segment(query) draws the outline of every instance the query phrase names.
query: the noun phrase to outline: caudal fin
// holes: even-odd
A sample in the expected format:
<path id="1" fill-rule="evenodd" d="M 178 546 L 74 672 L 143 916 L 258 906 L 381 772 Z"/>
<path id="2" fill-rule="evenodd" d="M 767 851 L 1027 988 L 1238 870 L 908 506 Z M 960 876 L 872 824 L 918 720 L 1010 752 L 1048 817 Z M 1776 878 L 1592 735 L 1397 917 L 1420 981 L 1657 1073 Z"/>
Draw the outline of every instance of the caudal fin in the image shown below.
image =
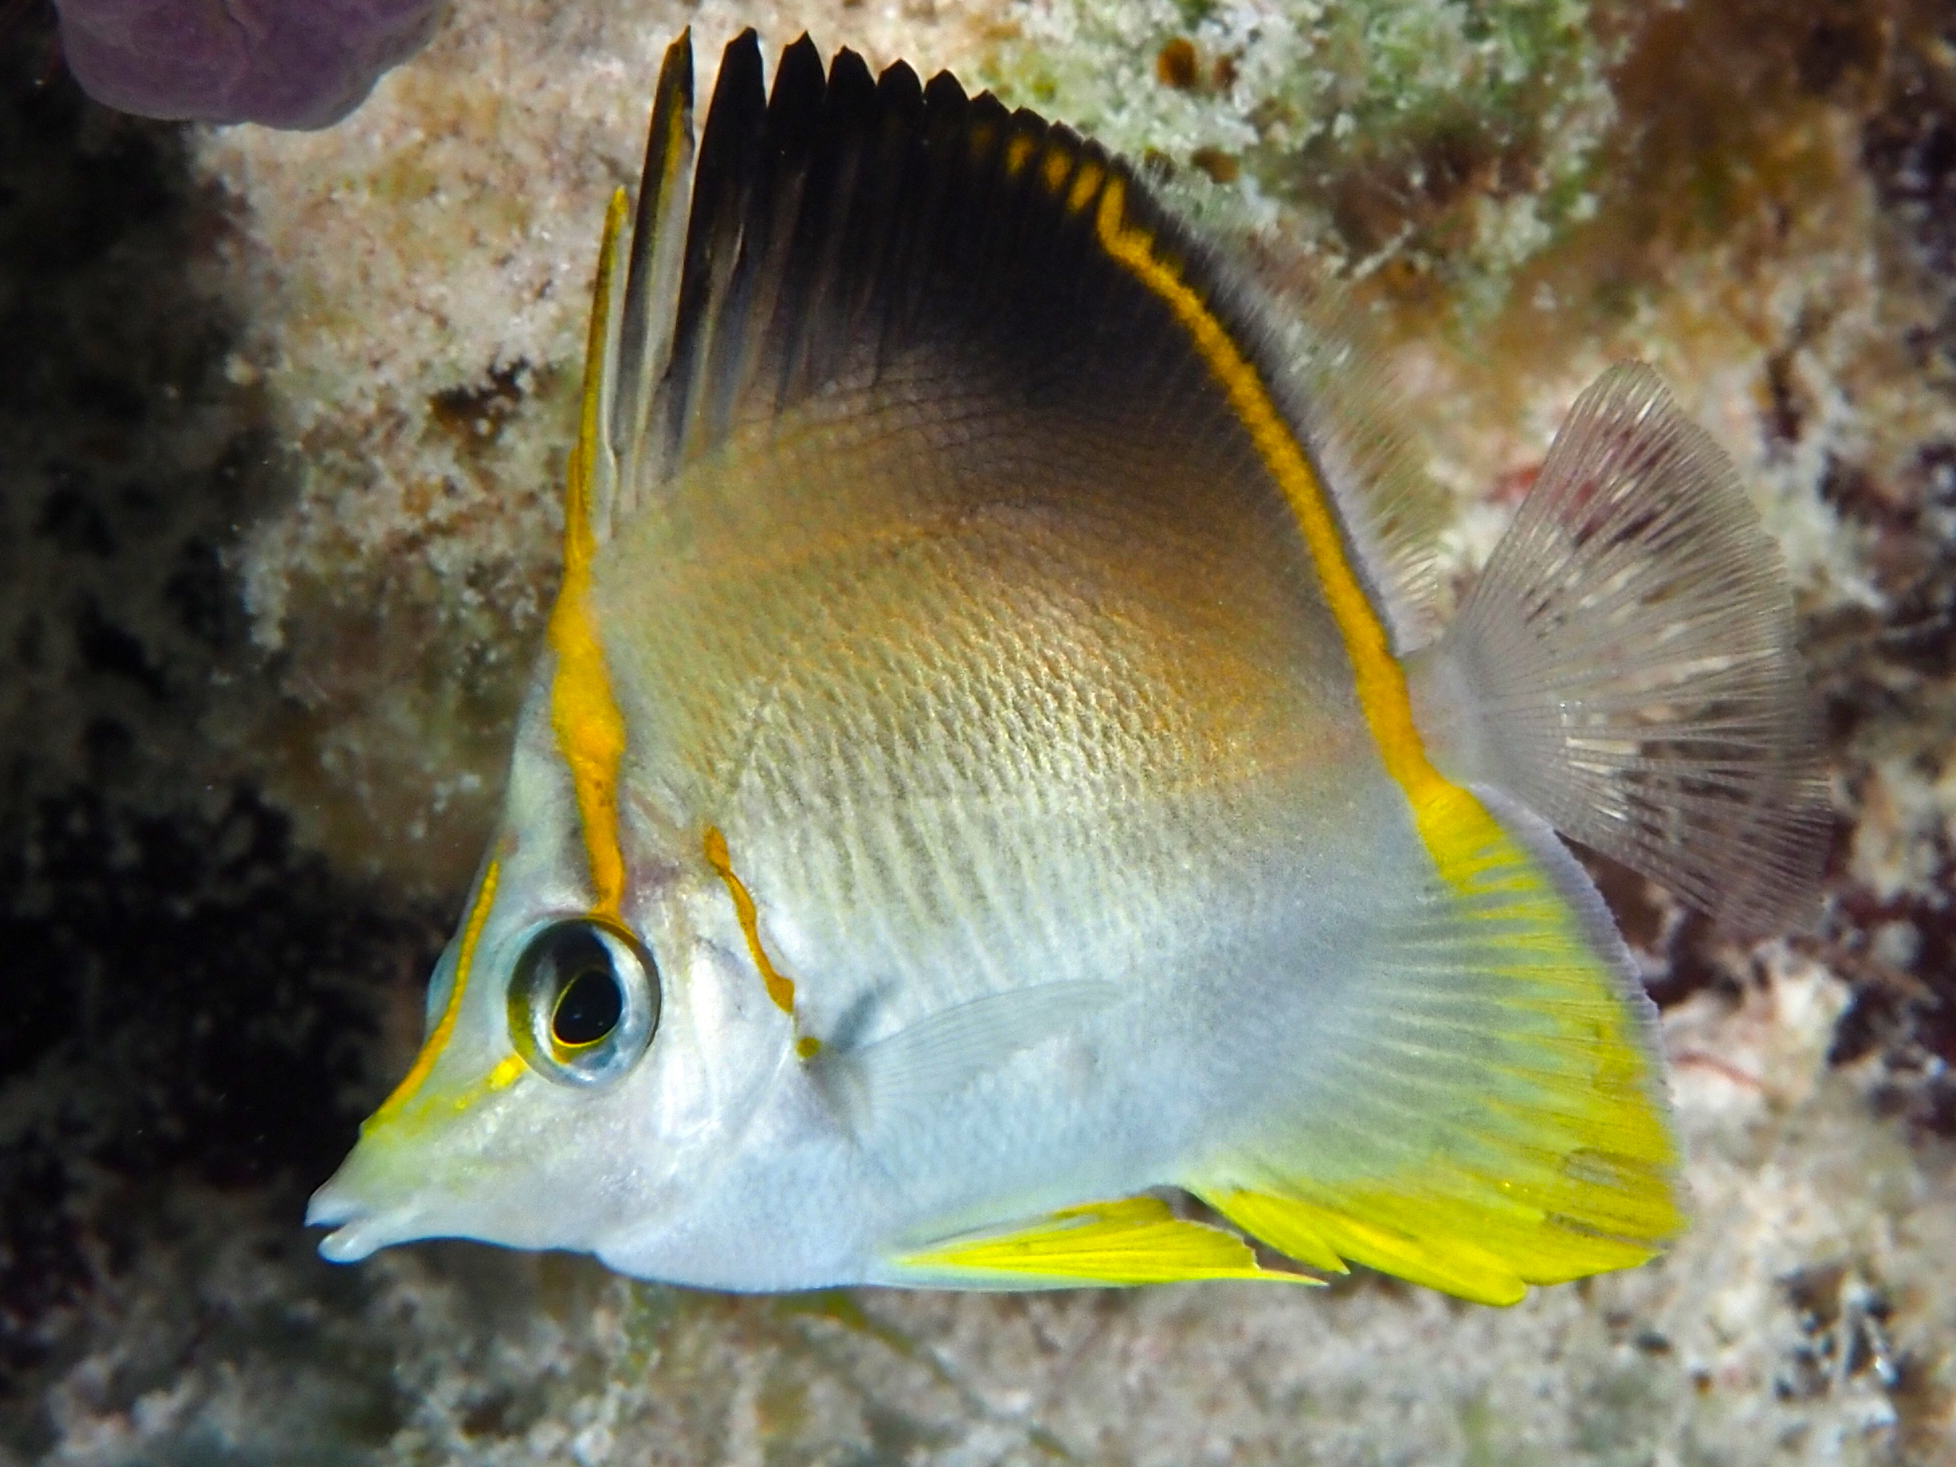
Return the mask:
<path id="1" fill-rule="evenodd" d="M 1825 827 L 1813 707 L 1795 652 L 1791 599 L 1783 566 L 1720 447 L 1679 410 L 1654 372 L 1634 362 L 1613 367 L 1582 394 L 1551 448 L 1540 477 L 1454 622 L 1414 669 L 1415 704 L 1429 748 L 1451 778 L 1507 790 L 1568 835 L 1635 868 L 1741 931 L 1775 931 L 1804 920 L 1815 890 Z"/>

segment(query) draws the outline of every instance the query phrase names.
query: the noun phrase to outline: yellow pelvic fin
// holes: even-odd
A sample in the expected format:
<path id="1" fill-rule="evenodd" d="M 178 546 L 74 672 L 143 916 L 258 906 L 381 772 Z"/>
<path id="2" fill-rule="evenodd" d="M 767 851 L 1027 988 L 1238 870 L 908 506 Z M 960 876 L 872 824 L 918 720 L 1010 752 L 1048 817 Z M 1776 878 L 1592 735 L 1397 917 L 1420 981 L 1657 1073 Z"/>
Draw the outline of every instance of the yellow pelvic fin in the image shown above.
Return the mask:
<path id="1" fill-rule="evenodd" d="M 1135 1285 L 1209 1279 L 1245 1279 L 1316 1284 L 1317 1279 L 1260 1267 L 1251 1249 L 1232 1233 L 1178 1218 L 1158 1198 L 1144 1196 L 1065 1209 L 1024 1230 L 945 1244 L 900 1259 L 901 1266 L 947 1286 L 1004 1288 L 1067 1285 Z"/>
<path id="2" fill-rule="evenodd" d="M 717 827 L 707 826 L 703 834 L 704 857 L 728 889 L 753 962 L 759 971 L 770 998 L 783 1012 L 794 1015 L 795 984 L 775 968 L 762 942 L 759 930 L 757 906 L 745 885 L 734 871 L 725 837 Z M 816 1050 L 799 1049 L 805 1059 L 820 1048 L 816 1041 Z"/>
<path id="3" fill-rule="evenodd" d="M 623 189 L 615 192 L 608 211 L 589 331 L 578 441 L 572 453 L 567 476 L 563 583 L 548 626 L 548 639 L 557 659 L 552 691 L 552 722 L 560 750 L 571 772 L 584 835 L 594 897 L 593 912 L 619 922 L 624 889 L 624 869 L 618 819 L 618 775 L 627 741 L 623 717 L 614 697 L 590 600 L 592 568 L 597 546 L 593 490 L 601 450 L 602 402 L 610 335 L 615 328 L 613 305 L 627 203 Z"/>

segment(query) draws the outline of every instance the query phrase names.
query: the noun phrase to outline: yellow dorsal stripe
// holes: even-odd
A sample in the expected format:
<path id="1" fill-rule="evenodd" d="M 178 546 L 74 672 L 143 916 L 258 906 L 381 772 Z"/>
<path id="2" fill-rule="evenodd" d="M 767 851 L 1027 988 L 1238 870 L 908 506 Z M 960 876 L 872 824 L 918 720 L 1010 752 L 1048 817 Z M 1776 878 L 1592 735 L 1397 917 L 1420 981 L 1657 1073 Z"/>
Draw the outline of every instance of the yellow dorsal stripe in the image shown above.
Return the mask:
<path id="1" fill-rule="evenodd" d="M 588 337 L 579 436 L 567 472 L 563 584 L 548 627 L 548 640 L 557 657 L 552 692 L 552 722 L 559 748 L 571 772 L 590 869 L 594 913 L 620 921 L 625 877 L 618 818 L 618 776 L 626 743 L 625 722 L 614 698 L 590 601 L 592 566 L 597 547 L 592 515 L 592 483 L 597 465 L 605 360 L 620 236 L 628 207 L 624 189 L 618 189 L 608 210 Z"/>
<path id="2" fill-rule="evenodd" d="M 729 890 L 752 959 L 760 973 L 770 998 L 784 1012 L 794 1015 L 795 983 L 775 968 L 761 941 L 758 924 L 758 911 L 749 891 L 732 868 L 728 846 L 723 834 L 717 827 L 707 826 L 704 833 L 703 844 L 705 858 Z M 803 1050 L 803 1058 L 809 1057 L 812 1051 Z"/>
<path id="3" fill-rule="evenodd" d="M 1043 179 L 1048 192 L 1057 194 L 1073 169 L 1073 157 L 1068 150 L 1056 144 L 1050 144 L 1041 164 Z"/>
<path id="4" fill-rule="evenodd" d="M 1550 1282 L 1642 1262 L 1681 1222 L 1666 1177 L 1675 1155 L 1661 1118 L 1642 1093 L 1649 1076 L 1621 1005 L 1595 1006 L 1606 977 L 1544 873 L 1472 793 L 1449 782 L 1431 764 L 1415 723 L 1403 668 L 1349 558 L 1325 487 L 1257 371 L 1199 293 L 1155 249 L 1154 235 L 1126 221 L 1124 181 L 1115 176 L 1101 195 L 1095 229 L 1106 252 L 1169 308 L 1199 351 L 1293 511 L 1354 670 L 1355 690 L 1384 766 L 1408 798 L 1419 835 L 1443 879 L 1461 894 L 1501 899 L 1473 911 L 1525 923 L 1498 962 L 1522 993 L 1537 993 L 1568 1039 L 1593 1056 L 1594 1073 L 1544 1105 L 1559 1107 L 1553 1128 L 1530 1121 L 1540 1140 L 1568 1158 L 1541 1204 L 1515 1197 L 1506 1178 L 1478 1176 L 1442 1161 L 1414 1175 L 1348 1179 L 1322 1186 L 1306 1176 L 1283 1179 L 1290 1196 L 1256 1196 L 1235 1187 L 1217 1188 L 1210 1197 L 1235 1222 L 1316 1267 L 1339 1267 L 1346 1258 L 1487 1303 L 1512 1303 L 1531 1281 Z M 1597 1176 L 1587 1178 L 1577 1164 L 1587 1154 Z"/>
<path id="5" fill-rule="evenodd" d="M 362 1126 L 363 1133 L 387 1121 L 400 1112 L 421 1088 L 450 1039 L 460 1011 L 477 944 L 492 907 L 499 877 L 499 863 L 490 861 L 464 927 L 453 985 L 444 1012 L 410 1070 L 380 1107 Z"/>
<path id="6" fill-rule="evenodd" d="M 1391 649 L 1389 637 L 1349 561 L 1324 486 L 1256 370 L 1197 290 L 1184 281 L 1176 267 L 1155 254 L 1153 233 L 1126 221 L 1124 180 L 1115 175 L 1103 190 L 1095 222 L 1101 244 L 1111 257 L 1166 304 L 1193 341 L 1293 510 L 1354 669 L 1357 696 L 1386 768 L 1412 802 L 1421 835 L 1446 878 L 1457 887 L 1472 888 L 1482 852 L 1501 836 L 1498 827 L 1470 794 L 1445 780 L 1431 764 L 1415 725 L 1403 669 Z"/>
<path id="7" fill-rule="evenodd" d="M 1086 160 L 1080 167 L 1068 192 L 1065 206 L 1068 212 L 1074 214 L 1080 213 L 1091 203 L 1095 194 L 1099 190 L 1104 174 L 1104 168 L 1091 160 Z"/>

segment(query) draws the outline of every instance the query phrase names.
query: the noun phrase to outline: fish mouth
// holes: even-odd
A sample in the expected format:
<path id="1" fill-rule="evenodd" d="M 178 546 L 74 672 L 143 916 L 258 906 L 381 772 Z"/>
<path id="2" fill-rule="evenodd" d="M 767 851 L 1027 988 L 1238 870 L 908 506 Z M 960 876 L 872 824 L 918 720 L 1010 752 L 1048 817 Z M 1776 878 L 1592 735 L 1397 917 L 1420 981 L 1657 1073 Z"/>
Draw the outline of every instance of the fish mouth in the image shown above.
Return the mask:
<path id="1" fill-rule="evenodd" d="M 308 1205 L 304 1223 L 310 1227 L 327 1227 L 333 1229 L 319 1244 L 319 1253 L 330 1262 L 357 1263 L 382 1248 L 422 1235 L 414 1211 L 408 1208 L 378 1209 L 359 1196 L 344 1167 L 313 1193 Z"/>

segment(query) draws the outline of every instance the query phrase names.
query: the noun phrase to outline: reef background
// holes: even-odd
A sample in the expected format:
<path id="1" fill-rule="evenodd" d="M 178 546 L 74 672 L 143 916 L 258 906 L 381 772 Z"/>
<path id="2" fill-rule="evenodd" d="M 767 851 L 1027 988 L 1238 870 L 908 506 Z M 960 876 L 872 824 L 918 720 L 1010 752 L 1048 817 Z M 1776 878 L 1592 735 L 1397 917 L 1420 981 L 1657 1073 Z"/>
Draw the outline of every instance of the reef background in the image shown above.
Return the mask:
<path id="1" fill-rule="evenodd" d="M 1485 0 L 958 0 L 681 8 L 648 0 L 456 0 L 433 44 L 333 130 L 299 134 L 138 122 L 89 103 L 62 70 L 46 5 L 18 0 L 0 10 L 0 957 L 0 1462 L 191 1463 L 1909 1463 L 1956 1461 L 1956 16 L 1929 0 Z M 706 69 L 740 23 L 959 73 L 1152 160 L 1215 230 L 1245 238 L 1275 282 L 1348 281 L 1461 510 L 1452 546 L 1463 569 L 1491 546 L 1572 395 L 1612 356 L 1646 356 L 1734 454 L 1794 569 L 1840 813 L 1820 930 L 1747 948 L 1622 871 L 1597 868 L 1663 1006 L 1697 1226 L 1663 1263 L 1486 1311 L 1366 1275 L 1311 1293 L 1224 1286 L 999 1298 L 878 1293 L 736 1300 L 624 1283 L 583 1260 L 430 1244 L 338 1270 L 316 1260 L 301 1210 L 418 1042 L 422 987 L 498 799 L 508 726 L 555 586 L 559 492 L 602 199 L 635 176 L 657 53 L 689 19 Z"/>

